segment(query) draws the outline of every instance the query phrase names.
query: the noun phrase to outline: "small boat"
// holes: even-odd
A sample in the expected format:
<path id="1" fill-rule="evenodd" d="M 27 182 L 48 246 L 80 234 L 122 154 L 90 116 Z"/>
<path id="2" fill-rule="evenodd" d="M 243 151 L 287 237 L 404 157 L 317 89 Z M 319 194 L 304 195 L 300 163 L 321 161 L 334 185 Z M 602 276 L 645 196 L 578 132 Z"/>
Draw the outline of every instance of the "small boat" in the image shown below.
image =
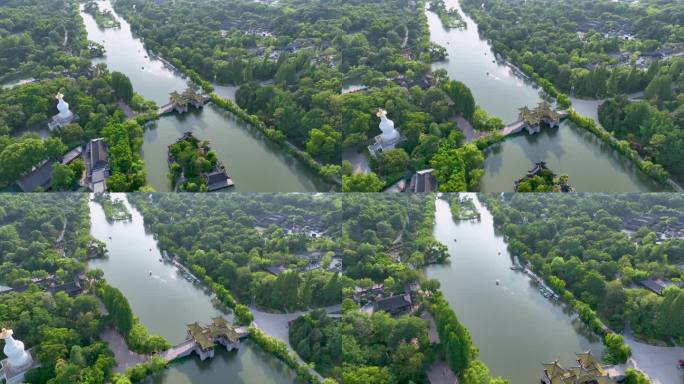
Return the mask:
<path id="1" fill-rule="evenodd" d="M 500 282 L 497 278 L 496 283 L 497 286 L 500 285 Z"/>
<path id="2" fill-rule="evenodd" d="M 160 257 L 159 261 L 162 262 L 163 261 Z"/>
<path id="3" fill-rule="evenodd" d="M 150 253 L 152 250 L 150 247 L 149 249 Z"/>
<path id="4" fill-rule="evenodd" d="M 112 239 L 112 237 L 110 236 L 107 238 Z"/>
<path id="5" fill-rule="evenodd" d="M 490 76 L 490 73 L 488 72 L 485 73 L 487 74 L 485 75 Z"/>
<path id="6" fill-rule="evenodd" d="M 454 239 L 454 242 L 457 242 L 457 239 Z"/>
<path id="7" fill-rule="evenodd" d="M 149 274 L 151 276 L 152 276 L 152 272 L 150 269 Z"/>

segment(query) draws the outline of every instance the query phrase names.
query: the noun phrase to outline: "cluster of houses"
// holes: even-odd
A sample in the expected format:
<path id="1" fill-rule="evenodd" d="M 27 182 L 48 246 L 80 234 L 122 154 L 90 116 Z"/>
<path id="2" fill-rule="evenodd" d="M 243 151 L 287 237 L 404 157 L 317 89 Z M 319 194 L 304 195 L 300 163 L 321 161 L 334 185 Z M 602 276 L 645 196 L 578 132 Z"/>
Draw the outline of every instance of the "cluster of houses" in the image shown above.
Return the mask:
<path id="1" fill-rule="evenodd" d="M 87 189 L 93 192 L 105 192 L 107 189 L 106 180 L 110 175 L 108 149 L 106 144 L 103 138 L 96 138 L 74 148 L 65 154 L 59 162 L 64 165 L 69 165 L 78 159 L 82 159 L 85 166 L 85 173 L 79 180 L 79 186 Z M 12 186 L 12 190 L 16 192 L 33 192 L 41 190 L 49 190 L 51 186 L 53 165 L 58 162 L 54 160 L 45 160 L 30 172 L 22 177 Z"/>
<path id="2" fill-rule="evenodd" d="M 64 292 L 73 297 L 83 292 L 85 288 L 85 274 L 81 274 L 72 280 L 62 283 L 58 282 L 54 275 L 50 275 L 40 278 L 31 278 L 30 283 L 17 287 L 0 286 L 0 294 L 4 294 L 12 292 L 25 292 L 32 285 L 36 285 L 41 289 L 52 294 L 55 294 L 59 292 Z"/>
<path id="3" fill-rule="evenodd" d="M 312 215 L 307 215 L 296 221 L 289 220 L 290 216 L 278 213 L 272 213 L 256 217 L 255 228 L 259 231 L 263 231 L 271 225 L 275 225 L 282 228 L 288 234 L 304 234 L 309 237 L 314 238 L 323 236 L 327 231 L 324 225 L 320 220 L 320 217 Z"/>
<path id="4" fill-rule="evenodd" d="M 684 215 L 676 218 L 671 218 L 665 222 L 662 221 L 660 217 L 652 214 L 645 214 L 643 215 L 623 218 L 623 229 L 628 232 L 634 232 L 638 230 L 643 226 L 656 233 L 659 241 L 670 239 L 684 239 Z"/>
<path id="5" fill-rule="evenodd" d="M 325 251 L 310 251 L 294 255 L 301 260 L 305 260 L 307 264 L 298 270 L 305 272 L 324 268 L 323 267 L 322 260 L 324 255 L 328 252 Z M 338 273 L 342 271 L 342 259 L 339 255 L 335 253 L 331 260 L 329 265 L 324 269 L 328 272 Z M 282 264 L 274 264 L 263 267 L 265 271 L 277 276 L 288 270 L 286 266 Z"/>
<path id="6" fill-rule="evenodd" d="M 415 309 L 420 288 L 419 284 L 414 282 L 404 286 L 404 292 L 399 294 L 388 292 L 383 283 L 377 283 L 367 288 L 359 287 L 354 288 L 353 298 L 356 303 L 366 311 L 370 313 L 381 311 L 386 312 L 392 316 L 397 317 L 411 313 Z"/>

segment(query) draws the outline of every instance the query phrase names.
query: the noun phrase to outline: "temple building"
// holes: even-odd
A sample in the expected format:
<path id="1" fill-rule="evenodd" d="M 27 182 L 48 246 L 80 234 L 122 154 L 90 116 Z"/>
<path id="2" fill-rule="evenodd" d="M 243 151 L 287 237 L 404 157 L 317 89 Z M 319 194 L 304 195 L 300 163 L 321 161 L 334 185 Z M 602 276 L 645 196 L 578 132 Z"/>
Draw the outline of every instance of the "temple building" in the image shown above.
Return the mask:
<path id="1" fill-rule="evenodd" d="M 197 322 L 187 325 L 187 339 L 195 341 L 195 346 L 194 350 L 202 360 L 214 357 L 214 348 L 217 343 L 222 345 L 229 351 L 238 348 L 240 343 L 240 336 L 232 326 L 228 324 L 224 318 L 220 317 L 212 318 L 212 324 L 205 327 L 199 325 Z"/>
<path id="2" fill-rule="evenodd" d="M 373 312 L 383 311 L 388 313 L 394 317 L 398 317 L 405 314 L 410 313 L 412 309 L 412 302 L 410 296 L 406 294 L 401 295 L 396 295 L 381 299 L 376 301 L 373 306 Z"/>
<path id="3" fill-rule="evenodd" d="M 393 121 L 387 118 L 387 112 L 381 108 L 375 115 L 381 119 L 379 127 L 382 132 L 380 135 L 375 136 L 373 144 L 368 146 L 368 150 L 373 157 L 378 157 L 384 150 L 394 149 L 396 145 L 401 141 L 401 135 L 395 128 Z"/>
<path id="4" fill-rule="evenodd" d="M 64 95 L 59 92 L 55 97 L 58 101 L 57 108 L 59 113 L 53 116 L 51 120 L 48 124 L 49 131 L 55 130 L 54 129 L 63 127 L 72 122 L 75 118 L 74 114 L 70 111 L 68 103 L 63 99 Z"/>
<path id="5" fill-rule="evenodd" d="M 108 148 L 103 138 L 98 138 L 90 141 L 86 144 L 83 156 L 86 173 L 85 184 L 92 191 L 98 193 L 107 191 L 106 180 L 109 176 L 109 169 Z"/>
<path id="6" fill-rule="evenodd" d="M 437 188 L 438 184 L 436 179 L 433 174 L 433 169 L 427 169 L 418 171 L 412 176 L 408 187 L 406 192 L 417 193 L 423 193 L 434 192 Z"/>
<path id="7" fill-rule="evenodd" d="M 3 351 L 7 358 L 0 362 L 0 382 L 4 382 L 8 384 L 20 383 L 24 381 L 25 375 L 27 371 L 38 366 L 37 360 L 34 359 L 30 351 L 25 351 L 23 342 L 13 338 L 13 330 L 3 328 L 0 333 L 0 339 L 5 339 L 5 345 Z"/>
<path id="8" fill-rule="evenodd" d="M 624 377 L 624 372 L 614 366 L 603 366 L 600 361 L 593 356 L 589 350 L 587 352 L 576 354 L 576 366 L 567 369 L 562 367 L 557 360 L 552 362 L 543 364 L 544 370 L 541 379 L 541 384 L 614 384 L 620 382 Z"/>

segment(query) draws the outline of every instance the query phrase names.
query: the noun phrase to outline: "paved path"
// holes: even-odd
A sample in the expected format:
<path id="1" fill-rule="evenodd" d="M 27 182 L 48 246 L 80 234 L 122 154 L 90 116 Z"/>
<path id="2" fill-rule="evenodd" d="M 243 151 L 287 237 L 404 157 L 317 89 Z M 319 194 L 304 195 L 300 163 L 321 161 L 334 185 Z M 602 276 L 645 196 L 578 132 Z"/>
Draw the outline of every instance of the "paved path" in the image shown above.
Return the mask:
<path id="1" fill-rule="evenodd" d="M 472 127 L 471 123 L 461 116 L 459 115 L 451 116 L 450 120 L 456 123 L 458 127 L 464 134 L 466 143 L 470 143 L 490 133 L 488 132 L 480 131 L 476 130 Z"/>
<path id="2" fill-rule="evenodd" d="M 284 342 L 289 350 L 296 356 L 297 360 L 301 365 L 307 363 L 294 351 L 289 342 L 289 327 L 288 322 L 295 319 L 310 311 L 298 311 L 290 313 L 271 313 L 262 311 L 254 306 L 249 306 L 254 318 L 253 321 L 257 328 L 258 328 L 268 335 L 274 337 L 279 340 Z M 341 304 L 335 305 L 323 308 L 330 314 L 340 312 L 342 308 Z M 316 376 L 322 381 L 324 379 L 315 369 L 310 369 L 309 372 Z"/>
<path id="3" fill-rule="evenodd" d="M 352 163 L 354 173 L 369 173 L 370 171 L 369 161 L 367 153 L 364 146 L 364 149 L 360 151 L 353 149 L 348 149 L 343 152 L 343 160 L 346 160 Z"/>
<path id="4" fill-rule="evenodd" d="M 654 384 L 680 384 L 684 382 L 684 370 L 677 369 L 677 363 L 679 359 L 684 359 L 684 347 L 667 347 L 650 345 L 638 342 L 631 335 L 626 333 L 624 337 L 626 342 L 632 348 L 632 357 L 630 360 L 633 366 L 647 374 Z"/>
<path id="5" fill-rule="evenodd" d="M 426 372 L 430 383 L 433 384 L 459 384 L 458 378 L 452 370 L 448 366 L 445 361 L 439 361 L 441 362 L 436 362 L 431 365 Z"/>
<path id="6" fill-rule="evenodd" d="M 100 338 L 107 343 L 109 348 L 114 354 L 115 360 L 117 364 L 113 372 L 122 373 L 128 368 L 144 362 L 148 360 L 149 356 L 130 351 L 124 339 L 118 332 L 113 329 L 108 329 L 100 334 Z"/>
<path id="7" fill-rule="evenodd" d="M 168 362 L 176 359 L 176 358 L 188 355 L 195 347 L 195 340 L 189 339 L 161 353 L 160 352 L 160 356 Z"/>
<path id="8" fill-rule="evenodd" d="M 429 328 L 428 333 L 430 342 L 436 344 L 440 342 L 440 338 L 436 327 L 436 324 L 433 317 L 429 311 L 426 310 L 422 313 L 421 318 L 429 323 Z"/>

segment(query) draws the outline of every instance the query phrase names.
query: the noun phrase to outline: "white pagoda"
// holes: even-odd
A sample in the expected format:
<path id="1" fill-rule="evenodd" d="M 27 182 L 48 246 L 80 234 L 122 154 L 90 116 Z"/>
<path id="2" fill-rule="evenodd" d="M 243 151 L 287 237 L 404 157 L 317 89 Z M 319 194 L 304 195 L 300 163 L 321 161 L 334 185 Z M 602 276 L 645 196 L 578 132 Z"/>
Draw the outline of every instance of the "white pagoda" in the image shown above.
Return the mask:
<path id="1" fill-rule="evenodd" d="M 58 100 L 57 108 L 59 113 L 53 116 L 52 119 L 48 125 L 49 129 L 52 130 L 63 127 L 70 123 L 74 120 L 74 114 L 70 111 L 68 103 L 63 99 L 64 95 L 60 92 L 54 97 Z"/>
<path id="2" fill-rule="evenodd" d="M 373 157 L 376 157 L 384 151 L 390 149 L 394 149 L 396 145 L 401 141 L 401 134 L 395 129 L 394 122 L 387 117 L 387 112 L 380 108 L 375 115 L 381 119 L 379 127 L 382 132 L 380 135 L 375 136 L 374 143 L 368 146 L 368 150 Z"/>
<path id="3" fill-rule="evenodd" d="M 5 343 L 3 351 L 7 358 L 0 362 L 0 381 L 4 380 L 8 384 L 19 383 L 24 381 L 24 376 L 27 371 L 35 366 L 33 358 L 30 353 L 24 349 L 24 345 L 21 341 L 14 339 L 12 330 L 3 328 L 0 334 L 0 339 L 4 339 Z"/>

